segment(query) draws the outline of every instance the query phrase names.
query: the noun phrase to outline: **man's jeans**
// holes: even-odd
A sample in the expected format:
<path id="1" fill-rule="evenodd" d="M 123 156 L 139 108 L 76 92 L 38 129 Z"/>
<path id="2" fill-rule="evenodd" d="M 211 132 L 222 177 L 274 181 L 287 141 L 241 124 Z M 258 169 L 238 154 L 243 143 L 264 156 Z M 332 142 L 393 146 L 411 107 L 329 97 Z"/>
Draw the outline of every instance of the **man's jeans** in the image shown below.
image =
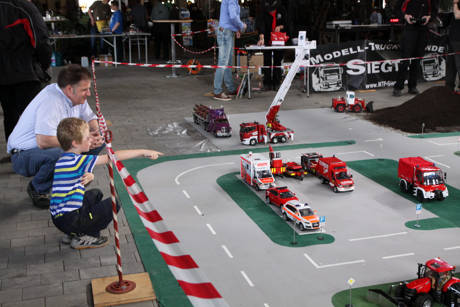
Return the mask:
<path id="1" fill-rule="evenodd" d="M 55 165 L 61 154 L 63 152 L 61 148 L 50 148 L 46 149 L 34 148 L 27 150 L 21 151 L 11 156 L 12 165 L 15 172 L 23 176 L 29 177 L 34 176 L 32 180 L 32 185 L 37 192 L 41 194 L 45 194 L 50 192 L 52 185 Z M 100 147 L 92 150 L 85 154 L 92 155 L 98 155 L 105 146 L 105 144 Z"/>
<path id="2" fill-rule="evenodd" d="M 216 31 L 217 41 L 219 49 L 218 54 L 218 66 L 231 66 L 233 57 L 234 35 L 233 31 L 224 28 L 222 32 L 218 28 Z M 219 94 L 223 92 L 222 83 L 224 82 L 226 87 L 229 92 L 235 92 L 235 86 L 233 80 L 231 68 L 218 68 L 215 73 L 214 84 L 214 94 Z"/>
<path id="3" fill-rule="evenodd" d="M 99 54 L 98 53 L 96 45 L 96 37 L 91 37 L 90 40 L 92 56 L 93 55 L 95 56 Z M 91 25 L 90 32 L 91 35 L 100 34 L 96 26 L 96 25 L 92 26 Z M 104 41 L 102 37 L 98 39 L 100 40 L 100 48 L 99 52 L 102 53 L 104 52 Z"/>

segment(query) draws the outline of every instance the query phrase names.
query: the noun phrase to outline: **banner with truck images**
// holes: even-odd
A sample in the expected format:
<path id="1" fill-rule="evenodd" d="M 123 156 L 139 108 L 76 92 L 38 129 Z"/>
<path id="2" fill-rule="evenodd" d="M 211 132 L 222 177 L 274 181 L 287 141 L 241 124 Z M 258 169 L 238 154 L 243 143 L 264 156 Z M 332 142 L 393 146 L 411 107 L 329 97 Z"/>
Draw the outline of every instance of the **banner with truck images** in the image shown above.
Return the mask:
<path id="1" fill-rule="evenodd" d="M 361 41 L 353 41 L 337 44 L 333 44 L 318 45 L 317 49 L 312 50 L 310 59 L 312 65 L 325 64 L 345 64 L 336 66 L 330 65 L 310 68 L 311 89 L 318 92 L 344 90 L 369 89 L 393 86 L 401 63 L 400 48 L 399 43 L 394 43 L 383 41 L 373 41 L 363 40 Z M 419 79 L 426 81 L 434 81 L 444 78 L 446 71 L 446 58 L 443 56 L 439 57 L 420 59 L 420 74 Z M 425 56 L 436 54 L 443 54 L 447 52 L 447 48 L 444 42 L 440 39 L 432 38 L 429 42 L 425 50 Z"/>

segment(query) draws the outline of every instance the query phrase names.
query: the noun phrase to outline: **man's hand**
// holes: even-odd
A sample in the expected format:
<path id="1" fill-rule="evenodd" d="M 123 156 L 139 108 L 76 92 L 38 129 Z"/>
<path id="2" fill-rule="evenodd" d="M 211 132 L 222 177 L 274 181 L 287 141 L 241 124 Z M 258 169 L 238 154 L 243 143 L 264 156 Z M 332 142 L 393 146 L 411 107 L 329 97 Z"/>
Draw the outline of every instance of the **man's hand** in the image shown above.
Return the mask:
<path id="1" fill-rule="evenodd" d="M 238 40 L 241 36 L 241 33 L 242 32 L 238 31 L 236 33 L 236 37 Z"/>
<path id="2" fill-rule="evenodd" d="M 104 139 L 100 134 L 98 130 L 96 130 L 91 132 L 90 131 L 91 138 L 91 142 L 90 149 L 94 149 L 100 147 L 104 143 Z"/>
<path id="3" fill-rule="evenodd" d="M 85 186 L 90 183 L 90 182 L 94 180 L 94 174 L 92 173 L 86 172 L 88 173 L 84 173 L 81 180 L 81 183 Z"/>
<path id="4" fill-rule="evenodd" d="M 241 31 L 241 32 L 245 32 L 247 28 L 247 24 L 245 23 L 243 23 L 243 27 Z"/>
<path id="5" fill-rule="evenodd" d="M 413 20 L 413 16 L 409 14 L 405 14 L 404 17 L 404 18 L 408 24 L 413 24 L 416 22 L 414 21 Z"/>
<path id="6" fill-rule="evenodd" d="M 143 157 L 148 158 L 153 160 L 157 159 L 160 155 L 163 155 L 163 153 L 153 150 L 145 150 L 144 154 L 143 152 Z"/>
<path id="7" fill-rule="evenodd" d="M 429 15 L 425 16 L 424 17 L 423 15 L 422 20 L 424 20 L 424 21 L 423 25 L 427 25 L 429 22 L 431 18 L 431 16 Z"/>
<path id="8" fill-rule="evenodd" d="M 280 26 L 276 26 L 274 30 L 274 32 L 281 32 L 281 30 L 285 27 L 282 25 L 278 25 Z"/>

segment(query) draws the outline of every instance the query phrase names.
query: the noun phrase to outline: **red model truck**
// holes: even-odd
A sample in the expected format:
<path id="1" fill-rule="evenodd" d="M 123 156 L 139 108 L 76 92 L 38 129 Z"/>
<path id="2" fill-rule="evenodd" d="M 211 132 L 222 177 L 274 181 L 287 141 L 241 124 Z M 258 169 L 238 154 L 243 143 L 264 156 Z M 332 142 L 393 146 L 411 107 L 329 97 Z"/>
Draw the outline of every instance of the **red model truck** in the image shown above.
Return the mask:
<path id="1" fill-rule="evenodd" d="M 356 98 L 354 91 L 346 91 L 346 97 L 338 97 L 332 99 L 332 108 L 337 112 L 341 113 L 346 111 L 350 112 L 359 113 L 363 111 L 373 112 L 373 102 L 369 102 L 366 106 L 364 99 Z"/>
<path id="2" fill-rule="evenodd" d="M 303 157 L 305 157 L 302 162 L 307 162 L 301 164 L 306 166 L 307 170 L 311 173 L 317 176 L 324 183 L 328 183 L 334 192 L 354 191 L 354 182 L 352 178 L 352 175 L 348 173 L 347 167 L 345 162 L 341 160 L 334 156 L 330 157 L 323 157 L 315 152 L 310 154 L 304 154 Z M 311 157 L 310 162 L 308 164 L 308 157 Z"/>
<path id="3" fill-rule="evenodd" d="M 296 178 L 300 180 L 303 180 L 305 172 L 301 165 L 295 162 L 289 162 L 283 163 L 280 152 L 274 152 L 270 144 L 269 149 L 270 165 L 272 174 L 275 175 Z"/>
<path id="4" fill-rule="evenodd" d="M 216 137 L 230 137 L 232 133 L 232 130 L 229 123 L 225 113 L 223 107 L 219 108 L 212 108 L 201 104 L 197 104 L 194 108 L 193 115 L 193 119 L 196 124 L 200 125 L 208 132 L 212 133 Z"/>
<path id="5" fill-rule="evenodd" d="M 284 143 L 288 140 L 294 140 L 294 131 L 290 129 L 286 128 L 283 130 L 276 130 L 269 128 L 264 125 L 257 122 L 250 122 L 248 123 L 240 123 L 240 139 L 241 143 L 245 145 L 249 145 L 253 146 L 259 143 L 263 143 L 264 144 L 269 143 L 273 143 L 275 144 L 279 142 Z"/>
<path id="6" fill-rule="evenodd" d="M 398 176 L 400 180 L 399 185 L 402 192 L 414 194 L 421 203 L 426 199 L 431 199 L 444 200 L 448 195 L 448 190 L 445 184 L 446 173 L 445 175 L 440 168 L 436 167 L 434 163 L 427 161 L 421 157 L 408 157 L 404 158 L 400 158 L 398 166 Z"/>

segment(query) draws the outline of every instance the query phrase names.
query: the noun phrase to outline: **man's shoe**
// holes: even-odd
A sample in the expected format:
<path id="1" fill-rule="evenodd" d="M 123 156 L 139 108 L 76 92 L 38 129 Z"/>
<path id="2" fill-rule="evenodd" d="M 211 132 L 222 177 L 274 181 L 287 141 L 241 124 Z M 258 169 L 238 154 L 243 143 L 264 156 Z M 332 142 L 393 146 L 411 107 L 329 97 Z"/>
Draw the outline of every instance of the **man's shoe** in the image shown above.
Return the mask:
<path id="1" fill-rule="evenodd" d="M 399 97 L 403 95 L 401 90 L 397 89 L 393 89 L 393 96 L 395 97 Z"/>
<path id="2" fill-rule="evenodd" d="M 231 97 L 228 96 L 223 92 L 219 94 L 214 94 L 214 97 L 212 97 L 216 100 L 223 101 L 231 101 Z"/>
<path id="3" fill-rule="evenodd" d="M 32 184 L 32 182 L 29 182 L 27 189 L 28 194 L 32 200 L 33 201 L 33 205 L 39 208 L 44 209 L 48 209 L 50 205 L 50 196 L 47 194 L 41 194 L 36 191 Z"/>
<path id="4" fill-rule="evenodd" d="M 418 89 L 414 87 L 415 88 L 410 88 L 408 91 L 409 94 L 417 95 L 420 94 L 420 93 Z"/>
<path id="5" fill-rule="evenodd" d="M 70 244 L 72 248 L 77 249 L 82 249 L 95 248 L 102 247 L 108 244 L 108 238 L 104 236 L 94 237 L 87 235 L 85 235 L 81 237 L 73 237 Z"/>
<path id="6" fill-rule="evenodd" d="M 227 96 L 231 97 L 231 98 L 236 96 L 238 92 L 237 91 L 237 90 L 230 92 L 226 94 Z"/>

